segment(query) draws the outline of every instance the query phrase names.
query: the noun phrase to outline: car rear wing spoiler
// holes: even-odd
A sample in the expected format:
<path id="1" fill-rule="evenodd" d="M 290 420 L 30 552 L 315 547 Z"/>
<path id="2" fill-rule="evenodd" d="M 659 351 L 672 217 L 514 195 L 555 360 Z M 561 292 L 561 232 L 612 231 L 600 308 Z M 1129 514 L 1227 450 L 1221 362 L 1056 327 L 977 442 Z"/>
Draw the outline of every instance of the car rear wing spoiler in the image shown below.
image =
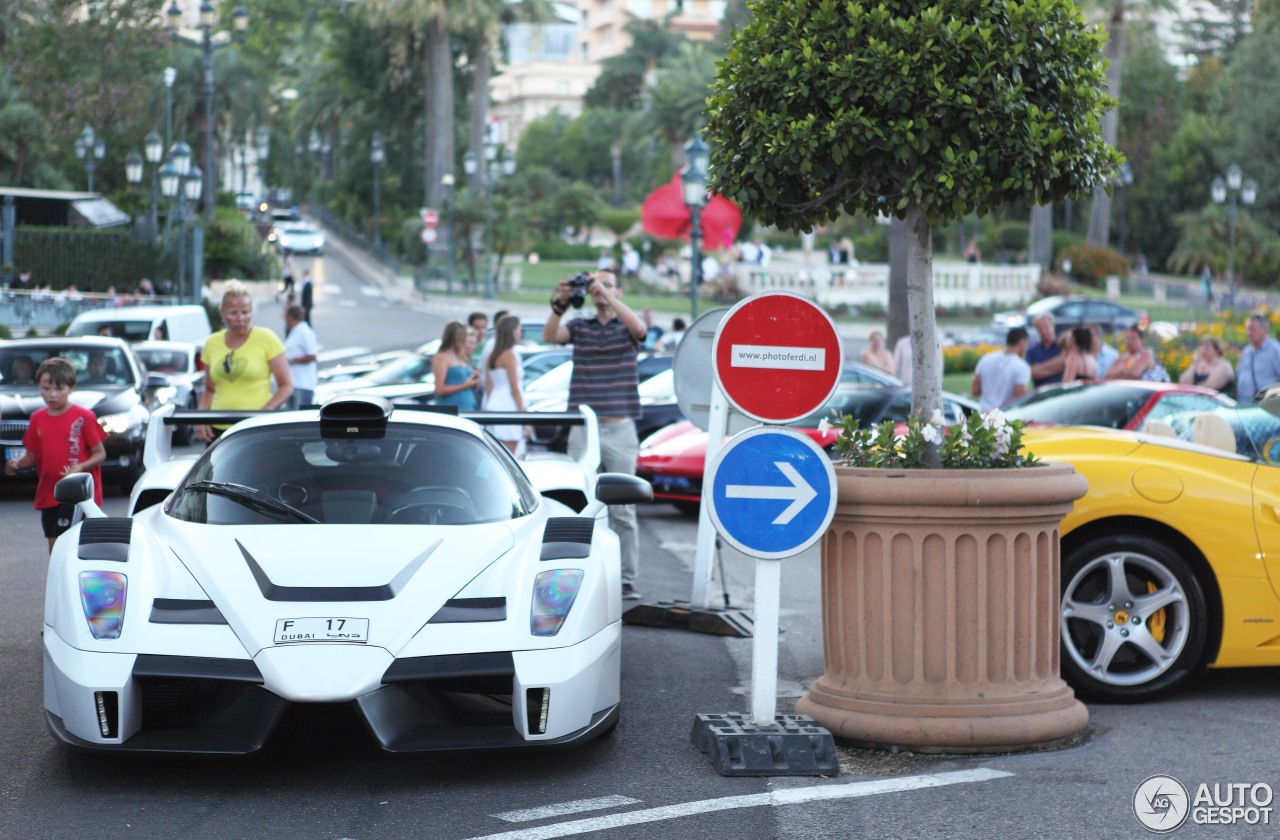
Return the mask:
<path id="1" fill-rule="evenodd" d="M 396 405 L 394 411 L 430 411 L 436 413 L 452 414 L 483 425 L 506 425 L 553 426 L 580 425 L 587 428 L 587 445 L 578 460 L 587 474 L 594 474 L 600 467 L 599 426 L 595 411 L 583 405 L 578 411 L 554 412 L 496 412 L 474 411 L 455 412 L 430 406 L 406 406 Z M 172 449 L 170 427 L 180 425 L 230 425 L 253 417 L 278 415 L 279 411 L 178 410 L 171 403 L 154 410 L 148 428 L 146 445 L 144 451 L 144 467 L 149 469 L 172 458 Z"/>

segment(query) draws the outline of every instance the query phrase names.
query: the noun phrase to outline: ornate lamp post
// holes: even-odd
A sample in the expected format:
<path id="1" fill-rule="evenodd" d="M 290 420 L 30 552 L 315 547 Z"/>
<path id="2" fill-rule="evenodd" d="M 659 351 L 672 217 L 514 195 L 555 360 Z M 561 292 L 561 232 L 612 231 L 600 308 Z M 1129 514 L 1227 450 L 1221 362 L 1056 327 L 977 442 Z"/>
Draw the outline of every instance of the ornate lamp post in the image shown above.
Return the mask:
<path id="1" fill-rule="evenodd" d="M 681 179 L 683 199 L 690 212 L 691 269 L 690 274 L 690 288 L 691 324 L 697 317 L 699 287 L 703 281 L 700 242 L 702 237 L 701 212 L 707 203 L 706 166 L 709 161 L 709 150 L 696 133 L 685 147 L 688 163 Z"/>
<path id="2" fill-rule="evenodd" d="M 382 251 L 381 220 L 380 211 L 381 167 L 385 158 L 385 149 L 383 136 L 380 131 L 375 131 L 372 138 L 370 158 L 373 168 L 374 254 L 381 258 Z"/>
<path id="3" fill-rule="evenodd" d="M 144 155 L 146 163 L 150 165 L 152 170 L 150 189 L 150 233 L 153 238 L 158 235 L 157 194 L 158 189 L 157 180 L 157 173 L 163 157 L 164 147 L 164 140 L 154 128 L 144 139 Z"/>
<path id="4" fill-rule="evenodd" d="M 144 172 L 144 162 L 142 157 L 136 150 L 132 150 L 126 155 L 125 162 L 125 167 L 126 181 L 131 187 L 135 187 L 141 183 Z M 137 229 L 137 225 L 135 221 L 135 233 Z"/>
<path id="5" fill-rule="evenodd" d="M 214 52 L 234 42 L 243 42 L 249 16 L 243 4 L 238 5 L 232 13 L 233 33 L 230 39 L 215 43 L 214 28 L 217 24 L 217 11 L 209 0 L 203 0 L 199 8 L 200 45 L 203 52 L 203 91 L 205 111 L 205 135 L 203 196 L 205 220 L 212 224 L 216 202 L 213 140 Z M 182 16 L 177 0 L 173 0 L 166 14 L 174 38 L 178 39 Z"/>
<path id="6" fill-rule="evenodd" d="M 1235 270 L 1236 230 L 1239 202 L 1251 207 L 1255 203 L 1257 195 L 1257 184 L 1251 179 L 1245 180 L 1239 166 L 1233 163 L 1227 169 L 1225 182 L 1221 177 L 1215 178 L 1211 185 L 1212 200 L 1220 205 L 1230 199 L 1228 206 L 1229 237 L 1228 274 L 1230 305 L 1234 306 L 1237 289 Z"/>
<path id="7" fill-rule="evenodd" d="M 97 136 L 92 126 L 86 125 L 81 134 L 76 140 L 74 145 L 76 157 L 84 163 L 86 169 L 88 182 L 88 192 L 94 192 L 94 174 L 97 162 L 105 156 L 105 144 L 102 138 Z"/>
<path id="8" fill-rule="evenodd" d="M 321 143 L 318 132 L 314 128 L 310 131 L 307 148 L 310 153 L 310 190 L 311 196 L 310 203 L 313 209 L 316 207 L 316 158 L 321 148 Z"/>
<path id="9" fill-rule="evenodd" d="M 266 195 L 266 188 L 264 166 L 270 151 L 270 131 L 264 126 L 258 126 L 254 136 L 256 157 L 255 162 L 259 186 L 259 199 Z"/>
<path id="10" fill-rule="evenodd" d="M 178 245 L 177 262 L 175 276 L 176 290 L 180 295 L 184 289 L 185 265 L 185 231 L 186 213 L 183 184 L 183 180 L 190 172 L 192 167 L 190 147 L 180 139 L 170 150 L 168 158 L 159 171 L 159 177 L 161 192 L 176 209 L 178 228 L 177 241 Z"/>
<path id="11" fill-rule="evenodd" d="M 195 204 L 200 200 L 203 188 L 207 186 L 207 181 L 203 180 L 200 168 L 193 164 L 190 170 L 183 178 L 183 191 L 185 202 L 189 202 L 192 209 L 187 215 L 192 224 L 191 287 L 192 302 L 198 304 L 202 302 L 204 235 L 204 228 L 200 223 L 200 217 Z"/>

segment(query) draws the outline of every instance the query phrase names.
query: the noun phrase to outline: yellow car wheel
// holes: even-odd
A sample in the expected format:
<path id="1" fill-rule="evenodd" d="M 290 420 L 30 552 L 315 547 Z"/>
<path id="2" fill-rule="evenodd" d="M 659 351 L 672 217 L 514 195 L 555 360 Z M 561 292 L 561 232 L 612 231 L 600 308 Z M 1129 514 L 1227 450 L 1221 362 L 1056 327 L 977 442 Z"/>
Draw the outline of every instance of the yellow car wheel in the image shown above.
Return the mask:
<path id="1" fill-rule="evenodd" d="M 1111 702 L 1143 702 L 1174 688 L 1202 662 L 1207 632 L 1208 613 L 1203 588 L 1194 571 L 1175 551 L 1158 541 L 1141 535 L 1105 535 L 1091 539 L 1072 550 L 1063 562 L 1061 611 L 1062 674 L 1083 698 Z"/>

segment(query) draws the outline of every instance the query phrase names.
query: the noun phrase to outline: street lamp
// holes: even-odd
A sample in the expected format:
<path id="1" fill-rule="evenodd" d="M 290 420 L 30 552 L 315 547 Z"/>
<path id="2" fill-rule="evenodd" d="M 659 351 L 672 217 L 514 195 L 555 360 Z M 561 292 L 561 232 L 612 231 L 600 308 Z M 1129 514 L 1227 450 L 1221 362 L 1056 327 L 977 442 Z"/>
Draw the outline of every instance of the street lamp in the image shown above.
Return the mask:
<path id="1" fill-rule="evenodd" d="M 157 171 L 163 158 L 164 146 L 164 140 L 154 128 L 144 137 L 144 155 L 146 163 L 150 164 L 152 168 L 152 175 L 150 187 L 150 231 L 153 238 L 158 235 L 157 198 Z"/>
<path id="2" fill-rule="evenodd" d="M 162 194 L 176 205 L 178 232 L 177 238 L 178 246 L 176 277 L 176 289 L 180 292 L 184 288 L 185 266 L 185 233 L 186 213 L 184 193 L 184 180 L 192 169 L 192 156 L 190 147 L 183 141 L 179 140 L 170 150 L 168 158 L 159 171 L 159 179 Z"/>
<path id="3" fill-rule="evenodd" d="M 88 179 L 88 192 L 94 192 L 94 174 L 97 162 L 105 156 L 105 144 L 102 138 L 97 136 L 92 126 L 86 125 L 82 132 L 75 142 L 74 146 L 76 157 L 84 162 Z"/>
<path id="4" fill-rule="evenodd" d="M 144 172 L 144 162 L 142 157 L 136 150 L 132 150 L 126 155 L 125 162 L 125 167 L 126 181 L 131 187 L 135 187 L 141 183 Z"/>
<path id="5" fill-rule="evenodd" d="M 1245 180 L 1239 166 L 1233 163 L 1227 169 L 1225 183 L 1222 177 L 1215 178 L 1211 185 L 1212 201 L 1220 205 L 1230 199 L 1228 207 L 1229 237 L 1228 274 L 1230 305 L 1234 306 L 1237 289 L 1235 271 L 1236 227 L 1239 202 L 1251 207 L 1257 199 L 1257 184 L 1251 179 Z"/>
<path id="6" fill-rule="evenodd" d="M 486 213 L 486 264 L 484 297 L 490 299 L 496 297 L 497 275 L 500 268 L 493 259 L 494 219 L 492 194 L 499 176 L 509 176 L 515 173 L 517 166 L 516 159 L 504 150 L 500 159 L 498 155 L 498 145 L 495 138 L 489 135 L 483 145 L 483 153 L 487 165 L 480 167 L 473 153 L 467 152 L 464 156 L 464 170 L 468 176 L 480 175 L 480 183 L 484 192 Z"/>
<path id="7" fill-rule="evenodd" d="M 385 149 L 383 136 L 380 131 L 375 131 L 372 138 L 370 158 L 373 168 L 374 254 L 381 257 L 382 247 L 380 207 L 380 179 L 381 167 L 385 158 Z"/>
<path id="8" fill-rule="evenodd" d="M 255 133 L 255 150 L 256 156 L 255 161 L 259 186 L 259 196 L 265 196 L 266 192 L 265 184 L 264 163 L 270 153 L 270 130 L 265 126 L 259 126 Z"/>
<path id="9" fill-rule="evenodd" d="M 163 141 L 165 145 L 171 145 L 173 141 L 173 132 L 172 128 L 173 116 L 173 86 L 176 79 L 177 72 L 175 68 L 171 67 L 166 67 L 163 72 L 163 79 L 166 89 L 166 133 Z"/>
<path id="10" fill-rule="evenodd" d="M 210 0 L 203 0 L 199 8 L 200 45 L 203 52 L 203 90 L 205 110 L 205 140 L 203 196 L 206 221 L 211 224 L 214 218 L 215 196 L 215 177 L 213 157 L 213 112 L 214 78 L 213 54 L 217 50 L 229 45 L 231 40 L 214 43 L 214 28 L 217 24 L 217 13 Z M 231 37 L 236 42 L 243 42 L 248 23 L 248 13 L 242 3 L 231 13 L 234 33 Z M 166 16 L 174 38 L 178 39 L 182 16 L 182 12 L 176 0 L 172 0 Z"/>
<path id="11" fill-rule="evenodd" d="M 310 203 L 313 209 L 316 207 L 316 157 L 320 151 L 321 145 L 320 139 L 317 130 L 313 128 L 310 132 L 307 147 L 310 154 L 310 186 L 311 198 Z"/>
<path id="12" fill-rule="evenodd" d="M 702 236 L 701 219 L 701 211 L 707 200 L 705 172 L 698 166 L 696 158 L 691 155 L 687 166 L 681 178 L 683 199 L 690 212 L 691 269 L 690 276 L 690 287 L 691 323 L 697 318 L 697 304 L 699 288 L 702 282 L 702 264 L 699 244 Z"/>
<path id="13" fill-rule="evenodd" d="M 447 236 L 447 265 L 446 282 L 448 294 L 452 295 L 452 287 L 454 264 L 454 254 L 453 201 L 452 197 L 455 178 L 451 172 L 443 175 L 440 181 L 445 188 L 445 201 Z"/>

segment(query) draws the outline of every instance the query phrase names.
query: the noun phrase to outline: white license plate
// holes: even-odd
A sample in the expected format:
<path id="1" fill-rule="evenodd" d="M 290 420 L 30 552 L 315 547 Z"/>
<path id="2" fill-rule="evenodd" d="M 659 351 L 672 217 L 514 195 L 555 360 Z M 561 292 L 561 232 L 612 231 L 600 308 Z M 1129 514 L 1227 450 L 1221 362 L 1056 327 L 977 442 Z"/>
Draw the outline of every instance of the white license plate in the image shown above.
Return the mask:
<path id="1" fill-rule="evenodd" d="M 275 644 L 284 644 L 318 642 L 341 642 L 364 643 L 368 641 L 369 620 L 361 618 L 325 617 L 309 617 L 303 618 L 277 619 L 274 638 Z"/>
<path id="2" fill-rule="evenodd" d="M 11 446 L 6 448 L 5 460 L 15 460 L 23 458 L 26 453 L 25 447 L 19 447 Z"/>

